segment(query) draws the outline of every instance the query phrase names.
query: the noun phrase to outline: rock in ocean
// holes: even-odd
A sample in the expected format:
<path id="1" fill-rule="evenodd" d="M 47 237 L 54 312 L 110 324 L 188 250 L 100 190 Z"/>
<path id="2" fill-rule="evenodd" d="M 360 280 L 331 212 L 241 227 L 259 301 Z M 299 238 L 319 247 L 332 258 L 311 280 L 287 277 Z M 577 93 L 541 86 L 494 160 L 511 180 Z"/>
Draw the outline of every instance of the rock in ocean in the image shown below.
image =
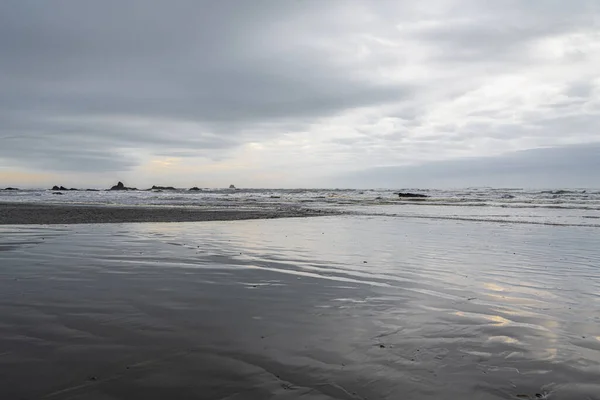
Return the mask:
<path id="1" fill-rule="evenodd" d="M 132 188 L 126 187 L 123 183 L 119 181 L 116 185 L 110 188 L 110 190 L 123 190 L 121 191 L 130 190 L 137 190 L 136 188 Z"/>
<path id="2" fill-rule="evenodd" d="M 401 198 L 428 198 L 429 196 L 423 194 L 409 193 L 405 192 L 401 192 L 399 193 L 394 193 L 396 194 Z"/>

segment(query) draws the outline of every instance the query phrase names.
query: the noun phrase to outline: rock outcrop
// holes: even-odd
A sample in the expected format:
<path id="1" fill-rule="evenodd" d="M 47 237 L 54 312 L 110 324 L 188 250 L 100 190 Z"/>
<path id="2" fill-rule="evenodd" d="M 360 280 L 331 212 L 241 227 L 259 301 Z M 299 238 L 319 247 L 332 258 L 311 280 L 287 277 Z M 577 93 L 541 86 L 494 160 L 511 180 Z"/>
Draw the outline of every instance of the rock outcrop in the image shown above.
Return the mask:
<path id="1" fill-rule="evenodd" d="M 67 188 L 63 186 L 59 186 L 55 185 L 49 190 L 58 191 L 77 191 L 80 189 L 74 188 Z"/>
<path id="2" fill-rule="evenodd" d="M 413 193 L 402 192 L 398 193 L 394 193 L 396 194 L 401 198 L 418 198 L 421 199 L 430 197 L 428 195 Z"/>
<path id="3" fill-rule="evenodd" d="M 188 190 L 190 191 L 201 191 L 201 189 L 197 187 L 193 187 Z"/>
<path id="4" fill-rule="evenodd" d="M 119 181 L 116 185 L 110 188 L 110 190 L 116 190 L 120 191 L 131 190 L 138 190 L 135 188 L 126 187 L 123 183 Z"/>
<path id="5" fill-rule="evenodd" d="M 159 186 L 153 185 L 150 190 L 175 190 L 177 189 L 171 186 Z"/>
<path id="6" fill-rule="evenodd" d="M 12 187 L 8 187 L 3 190 L 10 191 L 15 191 L 20 190 L 20 189 Z"/>
<path id="7" fill-rule="evenodd" d="M 236 188 L 232 183 L 229 187 L 229 189 L 236 189 Z"/>

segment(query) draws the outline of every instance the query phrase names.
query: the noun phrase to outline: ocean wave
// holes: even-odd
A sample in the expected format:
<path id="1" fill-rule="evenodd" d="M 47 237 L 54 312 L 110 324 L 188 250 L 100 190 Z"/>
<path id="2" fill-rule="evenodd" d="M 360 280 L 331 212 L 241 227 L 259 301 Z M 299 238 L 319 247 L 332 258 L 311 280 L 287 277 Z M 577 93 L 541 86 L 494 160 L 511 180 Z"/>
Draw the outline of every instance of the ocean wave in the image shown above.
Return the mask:
<path id="1" fill-rule="evenodd" d="M 473 222 L 486 222 L 508 224 L 538 225 L 564 227 L 579 227 L 600 228 L 600 224 L 573 223 L 563 222 L 545 221 L 523 220 L 509 219 L 489 217 L 452 216 L 432 215 L 382 213 L 364 213 L 356 212 L 355 215 L 374 216 L 381 216 L 397 218 L 417 219 L 438 220 L 466 221 Z"/>

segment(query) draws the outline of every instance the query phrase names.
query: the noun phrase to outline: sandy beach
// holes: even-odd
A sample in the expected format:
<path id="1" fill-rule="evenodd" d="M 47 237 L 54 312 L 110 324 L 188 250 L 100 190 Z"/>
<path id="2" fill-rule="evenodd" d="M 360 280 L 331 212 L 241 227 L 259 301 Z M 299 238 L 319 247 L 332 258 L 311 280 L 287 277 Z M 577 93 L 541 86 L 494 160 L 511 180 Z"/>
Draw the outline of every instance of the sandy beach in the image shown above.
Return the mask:
<path id="1" fill-rule="evenodd" d="M 67 224 L 102 223 L 153 222 L 220 221 L 254 219 L 262 219 L 300 217 L 323 215 L 323 212 L 297 208 L 292 208 L 276 210 L 245 210 L 237 208 L 233 209 L 208 210 L 195 207 L 166 207 L 132 206 L 74 205 L 22 203 L 0 203 L 0 225 L 43 224 Z"/>
<path id="2" fill-rule="evenodd" d="M 597 267 L 600 260 L 594 228 L 559 227 L 455 221 L 409 220 L 385 217 L 336 216 L 332 217 L 190 223 L 175 223 L 1 226 L 0 236 L 0 399 L 297 399 L 600 399 L 600 276 Z"/>

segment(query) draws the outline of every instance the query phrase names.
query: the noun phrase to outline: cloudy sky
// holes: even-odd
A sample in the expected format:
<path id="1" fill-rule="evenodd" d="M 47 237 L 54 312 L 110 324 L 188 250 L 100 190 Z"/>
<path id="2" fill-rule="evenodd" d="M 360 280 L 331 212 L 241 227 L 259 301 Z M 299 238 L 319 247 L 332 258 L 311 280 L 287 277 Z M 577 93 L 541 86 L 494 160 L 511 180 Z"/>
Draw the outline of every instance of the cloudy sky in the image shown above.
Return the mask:
<path id="1" fill-rule="evenodd" d="M 183 186 L 299 187 L 348 186 L 430 186 L 515 185 L 600 186 L 600 3 L 596 0 L 483 1 L 261 0 L 160 1 L 154 0 L 5 0 L 0 3 L 0 185 L 45 186 L 50 184 L 105 187 L 120 179 L 133 186 L 157 184 Z"/>

